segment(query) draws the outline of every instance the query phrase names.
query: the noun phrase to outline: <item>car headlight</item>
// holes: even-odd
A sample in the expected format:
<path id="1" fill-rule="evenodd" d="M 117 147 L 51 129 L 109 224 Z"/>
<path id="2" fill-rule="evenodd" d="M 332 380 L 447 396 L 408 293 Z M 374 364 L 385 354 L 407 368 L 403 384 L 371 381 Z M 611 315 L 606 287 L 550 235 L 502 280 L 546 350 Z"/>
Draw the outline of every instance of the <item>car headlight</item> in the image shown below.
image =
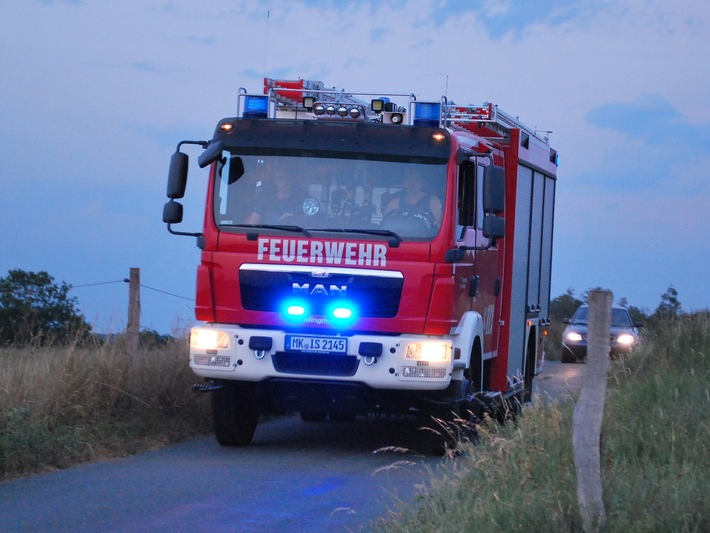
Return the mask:
<path id="1" fill-rule="evenodd" d="M 566 336 L 567 340 L 573 342 L 579 342 L 583 340 L 583 336 L 580 334 L 576 332 L 568 332 Z"/>
<path id="2" fill-rule="evenodd" d="M 446 343 L 436 342 L 417 342 L 408 344 L 405 353 L 405 358 L 424 361 L 437 362 L 447 361 L 449 358 L 450 345 Z"/>
<path id="3" fill-rule="evenodd" d="M 620 344 L 627 346 L 631 346 L 633 345 L 635 340 L 632 334 L 620 334 L 617 338 L 617 342 Z"/>
<path id="4" fill-rule="evenodd" d="M 230 346 L 229 334 L 221 331 L 210 329 L 195 328 L 191 330 L 190 339 L 190 346 L 194 349 L 205 350 L 228 349 Z"/>

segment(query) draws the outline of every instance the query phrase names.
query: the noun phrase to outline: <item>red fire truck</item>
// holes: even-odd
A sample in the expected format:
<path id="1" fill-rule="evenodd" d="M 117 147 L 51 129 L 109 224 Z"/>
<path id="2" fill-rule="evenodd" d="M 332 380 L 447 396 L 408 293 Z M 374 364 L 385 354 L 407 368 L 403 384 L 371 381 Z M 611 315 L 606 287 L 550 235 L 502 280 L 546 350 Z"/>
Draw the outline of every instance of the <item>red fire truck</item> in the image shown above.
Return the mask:
<path id="1" fill-rule="evenodd" d="M 446 100 L 420 101 L 412 94 L 354 93 L 327 88 L 319 81 L 266 79 L 263 92 L 238 91 L 237 117 L 220 119 L 211 141 L 181 141 L 172 156 L 163 219 L 172 234 L 195 236 L 202 255 L 197 274 L 195 314 L 200 324 L 190 331 L 190 366 L 204 381 L 194 389 L 211 393 L 215 434 L 221 445 L 246 445 L 252 440 L 260 413 L 296 412 L 305 420 L 352 419 L 363 414 L 480 415 L 482 409 L 529 401 L 534 378 L 544 358 L 544 337 L 548 324 L 557 153 L 546 140 L 492 104 L 458 106 Z M 189 159 L 182 146 L 200 145 L 199 167 L 210 167 L 203 231 L 190 233 L 172 227 L 181 222 Z"/>

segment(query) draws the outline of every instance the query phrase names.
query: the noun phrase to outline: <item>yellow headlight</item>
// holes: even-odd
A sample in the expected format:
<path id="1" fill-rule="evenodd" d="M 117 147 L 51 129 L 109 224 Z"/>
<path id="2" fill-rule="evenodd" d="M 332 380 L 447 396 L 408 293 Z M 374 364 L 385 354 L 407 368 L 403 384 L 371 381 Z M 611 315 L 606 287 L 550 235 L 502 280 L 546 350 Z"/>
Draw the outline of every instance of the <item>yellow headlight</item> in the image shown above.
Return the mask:
<path id="1" fill-rule="evenodd" d="M 408 345 L 405 354 L 406 358 L 411 359 L 435 362 L 447 361 L 449 357 L 449 346 L 447 343 L 435 342 L 420 342 L 416 343 L 412 343 Z"/>
<path id="2" fill-rule="evenodd" d="M 620 345 L 621 344 L 629 346 L 634 344 L 634 337 L 630 334 L 622 334 L 618 336 L 617 341 Z"/>
<path id="3" fill-rule="evenodd" d="M 227 333 L 215 330 L 195 328 L 191 330 L 190 341 L 191 348 L 205 350 L 228 349 L 230 345 L 229 335 Z"/>

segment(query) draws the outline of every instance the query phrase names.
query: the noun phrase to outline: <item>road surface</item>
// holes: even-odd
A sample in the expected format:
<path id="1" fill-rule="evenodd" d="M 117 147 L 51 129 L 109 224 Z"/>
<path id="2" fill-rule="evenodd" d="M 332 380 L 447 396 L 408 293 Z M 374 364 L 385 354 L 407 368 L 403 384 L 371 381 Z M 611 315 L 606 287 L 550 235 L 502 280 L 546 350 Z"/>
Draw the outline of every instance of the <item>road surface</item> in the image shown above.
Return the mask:
<path id="1" fill-rule="evenodd" d="M 390 451 L 373 452 L 388 445 L 416 449 L 417 421 L 397 418 L 346 422 L 304 423 L 297 416 L 267 421 L 258 426 L 253 445 L 242 448 L 222 448 L 212 437 L 200 438 L 157 451 L 105 462 L 89 464 L 0 484 L 0 529 L 4 532 L 140 533 L 157 532 L 333 532 L 359 531 L 381 517 L 386 517 L 396 498 L 411 502 L 442 463 L 442 458 Z M 563 365 L 549 362 L 538 380 L 537 394 L 544 400 L 567 393 L 577 384 L 582 365 Z"/>

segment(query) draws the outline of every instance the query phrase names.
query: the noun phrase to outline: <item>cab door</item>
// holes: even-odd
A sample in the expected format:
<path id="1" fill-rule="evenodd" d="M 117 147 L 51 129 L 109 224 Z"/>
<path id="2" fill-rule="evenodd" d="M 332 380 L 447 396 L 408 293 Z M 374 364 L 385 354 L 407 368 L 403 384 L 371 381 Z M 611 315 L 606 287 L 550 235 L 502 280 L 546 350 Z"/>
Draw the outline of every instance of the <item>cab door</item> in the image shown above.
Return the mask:
<path id="1" fill-rule="evenodd" d="M 467 249 L 466 254 L 467 260 L 464 265 L 457 264 L 456 277 L 467 301 L 467 308 L 481 314 L 484 322 L 483 359 L 489 359 L 497 355 L 501 309 L 502 277 L 500 273 L 499 251 L 498 244 L 483 236 L 483 185 L 484 165 L 467 161 L 459 167 L 458 200 L 457 245 Z"/>

